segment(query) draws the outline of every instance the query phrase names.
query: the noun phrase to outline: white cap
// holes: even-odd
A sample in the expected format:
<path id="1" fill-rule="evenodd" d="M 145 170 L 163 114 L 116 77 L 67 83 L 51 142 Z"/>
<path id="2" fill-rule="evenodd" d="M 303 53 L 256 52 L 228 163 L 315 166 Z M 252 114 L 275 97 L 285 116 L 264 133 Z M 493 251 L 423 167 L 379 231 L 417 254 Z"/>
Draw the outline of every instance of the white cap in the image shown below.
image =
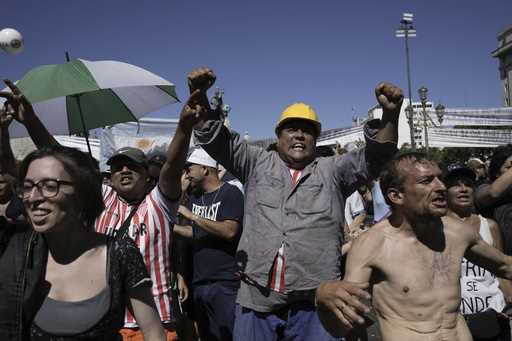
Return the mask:
<path id="1" fill-rule="evenodd" d="M 219 167 L 218 166 L 218 164 L 204 149 L 200 148 L 195 148 L 188 158 L 186 162 L 188 163 L 200 165 L 215 168 Z"/>

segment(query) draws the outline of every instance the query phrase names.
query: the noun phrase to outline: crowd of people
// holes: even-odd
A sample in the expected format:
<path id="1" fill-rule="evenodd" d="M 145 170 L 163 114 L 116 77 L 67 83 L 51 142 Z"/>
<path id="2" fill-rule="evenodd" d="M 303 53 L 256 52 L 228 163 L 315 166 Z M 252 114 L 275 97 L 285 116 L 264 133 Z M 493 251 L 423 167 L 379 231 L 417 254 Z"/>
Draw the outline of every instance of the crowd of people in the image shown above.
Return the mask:
<path id="1" fill-rule="evenodd" d="M 241 340 L 368 340 L 367 328 L 378 323 L 382 340 L 510 340 L 509 306 L 512 301 L 512 235 L 509 216 L 512 212 L 512 145 L 497 147 L 488 164 L 479 159 L 460 160 L 443 169 L 430 156 L 420 152 L 397 153 L 398 123 L 403 97 L 401 89 L 387 82 L 375 87 L 376 100 L 383 110 L 382 118 L 367 121 L 364 128 L 365 145 L 347 151 L 319 150 L 315 145 L 323 127 L 313 107 L 299 102 L 285 108 L 275 126 L 276 144 L 266 149 L 250 144 L 224 124 L 223 115 L 210 107 L 207 92 L 217 78 L 211 69 L 201 67 L 188 74 L 189 97 L 181 110 L 179 122 L 166 152 L 148 154 L 129 146 L 118 149 L 108 160 L 109 174 L 101 174 L 92 156 L 57 143 L 18 88 L 11 81 L 5 81 L 11 92 L 0 92 L 5 101 L 0 111 L 0 294 L 0 340 Z M 11 149 L 8 128 L 13 119 L 24 125 L 37 148 L 22 160 L 16 160 Z"/>

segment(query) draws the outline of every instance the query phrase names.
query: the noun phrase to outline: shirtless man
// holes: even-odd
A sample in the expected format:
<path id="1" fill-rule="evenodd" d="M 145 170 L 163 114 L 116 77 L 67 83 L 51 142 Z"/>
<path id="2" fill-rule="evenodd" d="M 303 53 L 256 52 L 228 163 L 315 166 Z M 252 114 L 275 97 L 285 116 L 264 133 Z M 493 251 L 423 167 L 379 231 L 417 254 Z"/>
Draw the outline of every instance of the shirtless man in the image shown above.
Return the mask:
<path id="1" fill-rule="evenodd" d="M 501 277 L 512 278 L 512 257 L 506 256 L 483 241 L 479 234 L 452 217 L 442 217 L 447 213 L 446 188 L 440 179 L 441 172 L 437 164 L 420 153 L 409 153 L 396 158 L 387 165 L 381 179 L 381 187 L 392 210 L 391 216 L 373 227 L 354 242 L 348 256 L 344 280 L 323 283 L 317 290 L 317 303 L 320 317 L 326 328 L 334 335 L 345 334 L 363 323 L 361 316 L 365 309 L 354 297 L 348 297 L 339 287 L 343 288 L 350 283 L 362 286 L 370 284 L 372 291 L 372 304 L 378 319 L 383 340 L 434 341 L 461 341 L 472 340 L 464 320 L 459 312 L 460 298 L 460 265 L 463 256 Z"/>

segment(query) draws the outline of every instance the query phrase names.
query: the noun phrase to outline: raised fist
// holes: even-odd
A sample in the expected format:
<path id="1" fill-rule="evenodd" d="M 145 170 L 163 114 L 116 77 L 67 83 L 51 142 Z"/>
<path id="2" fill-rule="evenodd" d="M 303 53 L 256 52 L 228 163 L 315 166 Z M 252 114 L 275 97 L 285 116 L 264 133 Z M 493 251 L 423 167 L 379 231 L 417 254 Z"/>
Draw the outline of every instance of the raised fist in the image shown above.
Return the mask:
<path id="1" fill-rule="evenodd" d="M 188 129 L 192 129 L 194 126 L 199 125 L 205 120 L 210 109 L 205 106 L 209 103 L 204 104 L 204 100 L 205 94 L 197 88 L 189 97 L 187 101 L 184 105 L 180 114 L 180 123 L 184 128 Z"/>
<path id="2" fill-rule="evenodd" d="M 13 119 L 13 116 L 10 112 L 8 115 L 7 111 L 10 110 L 7 105 L 3 107 L 0 107 L 0 128 L 6 128 L 9 126 Z"/>
<path id="3" fill-rule="evenodd" d="M 377 99 L 379 103 L 383 109 L 383 111 L 394 112 L 398 115 L 403 101 L 403 94 L 402 90 L 398 87 L 390 83 L 382 82 L 375 87 L 375 92 Z"/>
<path id="4" fill-rule="evenodd" d="M 188 82 L 190 93 L 193 93 L 196 89 L 206 93 L 207 90 L 215 83 L 216 77 L 212 70 L 208 68 L 204 67 L 205 68 L 200 68 L 194 69 L 189 73 L 188 77 Z"/>
<path id="5" fill-rule="evenodd" d="M 13 118 L 24 125 L 26 119 L 35 114 L 32 106 L 18 88 L 12 81 L 8 80 L 4 80 L 5 84 L 10 88 L 11 92 L 0 92 L 0 97 L 7 99 L 4 103 L 4 110 L 5 112 L 2 119 L 2 124 L 9 124 Z"/>

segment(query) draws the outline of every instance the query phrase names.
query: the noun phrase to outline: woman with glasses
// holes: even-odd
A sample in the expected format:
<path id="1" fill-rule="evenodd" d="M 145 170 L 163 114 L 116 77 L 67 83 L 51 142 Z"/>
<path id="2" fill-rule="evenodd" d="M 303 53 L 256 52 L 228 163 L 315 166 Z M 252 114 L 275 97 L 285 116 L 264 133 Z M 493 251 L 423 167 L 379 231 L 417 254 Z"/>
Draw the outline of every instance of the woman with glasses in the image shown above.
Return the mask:
<path id="1" fill-rule="evenodd" d="M 0 340 L 121 340 L 118 330 L 123 326 L 126 305 L 134 315 L 144 335 L 145 340 L 166 340 L 150 290 L 151 281 L 137 247 L 130 238 L 111 239 L 105 235 L 94 232 L 93 224 L 103 209 L 101 190 L 101 178 L 88 155 L 72 148 L 57 146 L 34 151 L 25 158 L 20 167 L 20 184 L 16 191 L 24 204 L 31 226 L 26 229 L 16 226 L 0 232 L 0 271 L 2 278 L 0 288 Z"/>

